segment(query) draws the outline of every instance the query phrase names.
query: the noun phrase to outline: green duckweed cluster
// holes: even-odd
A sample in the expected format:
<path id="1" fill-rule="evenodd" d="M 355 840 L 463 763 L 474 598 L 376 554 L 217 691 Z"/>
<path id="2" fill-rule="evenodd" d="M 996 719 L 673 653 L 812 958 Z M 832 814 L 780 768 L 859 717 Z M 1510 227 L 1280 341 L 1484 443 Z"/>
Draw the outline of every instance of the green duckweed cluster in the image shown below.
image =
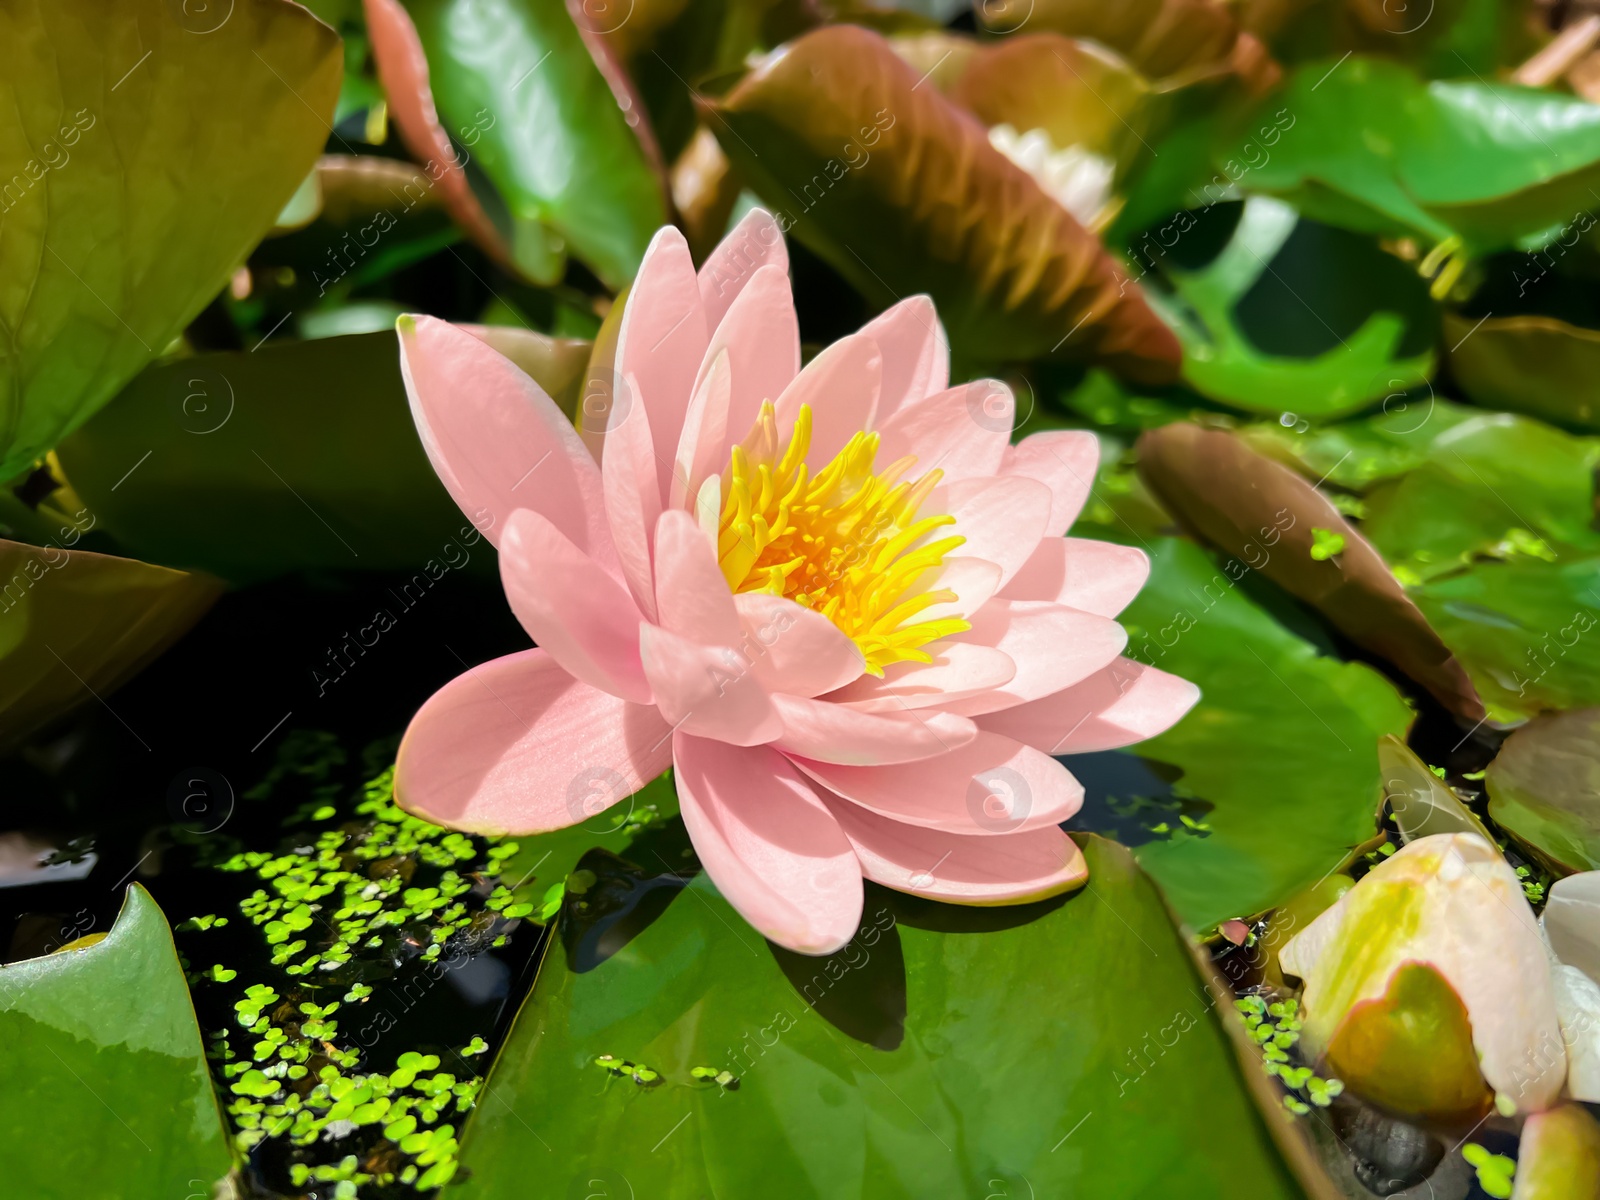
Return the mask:
<path id="1" fill-rule="evenodd" d="M 1501 1200 L 1508 1200 L 1513 1194 L 1516 1163 L 1509 1157 L 1494 1154 L 1478 1143 L 1468 1142 L 1461 1149 L 1462 1157 L 1474 1168 L 1480 1188 L 1489 1196 Z"/>
<path id="2" fill-rule="evenodd" d="M 1289 1050 L 1298 1042 L 1301 1026 L 1298 1000 L 1273 1001 L 1259 994 L 1246 994 L 1235 1001 L 1235 1007 L 1242 1015 L 1249 1034 L 1261 1053 L 1265 1071 L 1276 1078 L 1288 1090 L 1282 1099 L 1285 1108 L 1296 1115 L 1308 1115 L 1314 1107 L 1327 1108 L 1345 1089 L 1341 1080 L 1319 1078 L 1310 1067 L 1294 1065 Z"/>
<path id="3" fill-rule="evenodd" d="M 499 873 L 518 848 L 515 842 L 464 836 L 411 817 L 394 804 L 392 766 L 365 784 L 354 807 L 337 801 L 346 788 L 328 779 L 330 764 L 343 760 L 336 744 L 305 739 L 287 746 L 267 785 L 296 772 L 316 783 L 312 801 L 291 816 L 285 852 L 223 851 L 209 865 L 219 873 L 245 876 L 255 886 L 238 905 L 238 915 L 255 928 L 280 979 L 248 983 L 220 962 L 190 975 L 194 985 L 236 985 L 231 1025 L 209 1032 L 209 1050 L 241 1153 L 271 1138 L 293 1147 L 288 1172 L 297 1190 L 322 1184 L 322 1194 L 355 1198 L 369 1185 L 429 1191 L 448 1183 L 457 1171 L 457 1130 L 478 1096 L 487 1044 L 480 1036 L 447 1054 L 403 1052 L 392 1070 L 377 1070 L 345 1023 L 367 1030 L 380 1018 L 384 984 L 402 965 L 417 962 L 435 981 L 484 950 L 499 947 L 536 905 L 517 902 Z M 190 953 L 236 918 L 209 913 L 180 924 Z"/>

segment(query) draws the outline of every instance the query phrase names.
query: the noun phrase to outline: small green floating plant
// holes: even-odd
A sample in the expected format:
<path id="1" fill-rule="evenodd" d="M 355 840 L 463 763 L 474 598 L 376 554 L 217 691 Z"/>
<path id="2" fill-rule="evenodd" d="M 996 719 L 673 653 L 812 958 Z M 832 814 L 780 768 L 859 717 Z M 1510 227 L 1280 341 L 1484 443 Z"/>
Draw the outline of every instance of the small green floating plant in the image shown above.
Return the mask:
<path id="1" fill-rule="evenodd" d="M 1235 1007 L 1242 1015 L 1248 1032 L 1261 1054 L 1265 1071 L 1275 1077 L 1287 1090 L 1282 1099 L 1284 1107 L 1297 1116 L 1309 1115 L 1313 1107 L 1326 1108 L 1345 1090 L 1341 1080 L 1317 1077 L 1311 1067 L 1293 1064 L 1290 1051 L 1298 1042 L 1301 1025 L 1298 1000 L 1292 998 L 1274 1002 L 1261 994 L 1247 994 L 1235 1000 Z"/>
<path id="2" fill-rule="evenodd" d="M 346 1020 L 366 1007 L 371 1029 L 387 978 L 408 962 L 420 962 L 436 980 L 482 951 L 502 947 L 522 918 L 547 919 L 560 907 L 519 901 L 500 873 L 520 847 L 510 840 L 464 836 L 409 816 L 394 803 L 392 766 L 367 782 L 351 807 L 346 787 L 331 778 L 344 753 L 328 735 L 299 735 L 287 741 L 271 774 L 247 796 L 265 798 L 296 774 L 313 784 L 313 798 L 284 821 L 290 833 L 285 852 L 225 851 L 202 863 L 221 873 L 245 877 L 256 885 L 238 905 L 238 915 L 256 930 L 279 978 L 251 982 L 221 962 L 190 974 L 191 984 L 211 988 L 233 985 L 232 1022 L 210 1032 L 208 1050 L 240 1152 L 247 1154 L 271 1139 L 287 1143 L 289 1181 L 296 1189 L 325 1184 L 322 1194 L 353 1198 L 371 1186 L 425 1192 L 446 1185 L 457 1173 L 457 1130 L 478 1096 L 488 1043 L 480 1036 L 446 1053 L 403 1051 L 391 1071 L 378 1070 L 360 1037 L 351 1037 Z M 206 913 L 178 924 L 190 957 L 207 962 L 213 954 L 196 953 L 210 933 L 229 926 L 232 916 Z"/>

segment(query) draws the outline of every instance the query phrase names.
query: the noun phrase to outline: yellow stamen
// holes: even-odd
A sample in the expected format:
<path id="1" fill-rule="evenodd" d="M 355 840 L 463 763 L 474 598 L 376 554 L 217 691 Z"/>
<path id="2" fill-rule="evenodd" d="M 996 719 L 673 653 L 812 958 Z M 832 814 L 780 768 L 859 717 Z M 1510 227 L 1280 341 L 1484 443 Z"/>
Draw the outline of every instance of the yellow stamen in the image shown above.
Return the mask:
<path id="1" fill-rule="evenodd" d="M 789 598 L 827 617 L 860 646 L 870 673 L 881 677 L 884 667 L 898 661 L 932 662 L 926 644 L 972 627 L 962 617 L 915 619 L 932 606 L 956 601 L 953 591 L 929 588 L 946 556 L 965 542 L 959 535 L 932 540 L 934 531 L 954 523 L 953 516 L 916 516 L 943 474 L 936 469 L 912 481 L 899 481 L 916 463 L 909 456 L 875 472 L 878 434 L 858 432 L 832 461 L 812 475 L 805 464 L 812 430 L 812 410 L 802 404 L 787 446 L 780 443 L 773 404 L 767 401 L 749 435 L 732 449 L 718 531 L 718 552 L 723 573 L 734 593 L 764 591 Z"/>

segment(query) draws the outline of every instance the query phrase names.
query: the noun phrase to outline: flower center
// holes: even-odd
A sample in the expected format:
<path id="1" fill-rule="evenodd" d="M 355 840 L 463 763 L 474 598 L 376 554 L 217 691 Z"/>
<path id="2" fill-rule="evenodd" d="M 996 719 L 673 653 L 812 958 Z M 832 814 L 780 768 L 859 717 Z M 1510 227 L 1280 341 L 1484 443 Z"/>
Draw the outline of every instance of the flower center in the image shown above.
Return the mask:
<path id="1" fill-rule="evenodd" d="M 972 627 L 962 617 L 917 618 L 929 608 L 958 599 L 951 590 L 925 586 L 946 555 L 966 541 L 960 536 L 929 539 L 934 530 L 955 523 L 950 515 L 918 517 L 916 513 L 943 475 L 935 469 L 912 481 L 900 479 L 916 465 L 910 455 L 878 471 L 873 468 L 880 437 L 875 433 L 858 432 L 827 465 L 812 475 L 805 464 L 812 424 L 810 407 L 801 405 L 787 446 L 780 445 L 773 407 L 767 401 L 746 441 L 733 448 L 719 526 L 718 553 L 724 575 L 734 593 L 764 591 L 790 599 L 825 616 L 861 647 L 869 674 L 881 676 L 885 666 L 899 661 L 932 662 L 926 644 Z"/>

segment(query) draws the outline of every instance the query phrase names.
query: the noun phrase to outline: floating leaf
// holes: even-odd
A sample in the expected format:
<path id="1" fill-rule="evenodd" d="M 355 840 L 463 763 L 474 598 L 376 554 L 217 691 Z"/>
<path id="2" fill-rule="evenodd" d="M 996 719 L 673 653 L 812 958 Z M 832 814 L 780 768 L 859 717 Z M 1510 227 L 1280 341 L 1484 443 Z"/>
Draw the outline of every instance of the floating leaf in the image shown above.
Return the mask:
<path id="1" fill-rule="evenodd" d="M 319 568 L 418 569 L 432 581 L 475 560 L 481 569 L 492 564 L 491 550 L 446 493 L 422 451 L 408 408 L 392 331 L 298 343 L 273 343 L 251 353 L 201 355 L 150 369 L 60 449 L 61 464 L 93 512 L 126 546 L 149 559 L 204 568 L 234 580 L 254 579 L 290 570 Z M 508 327 L 473 330 L 526 368 L 537 368 L 547 389 L 575 404 L 587 347 Z"/>
<path id="2" fill-rule="evenodd" d="M 1449 355 L 1452 374 L 1468 397 L 1481 406 L 1525 413 L 1577 431 L 1600 433 L 1600 331 L 1578 327 L 1552 317 L 1521 315 L 1475 321 L 1453 315 L 1445 317 L 1445 340 L 1452 348 Z"/>
<path id="3" fill-rule="evenodd" d="M 773 1192 L 827 1196 L 913 1197 L 1003 1194 L 1076 1195 L 1286 1196 L 1297 1193 L 1248 1097 L 1226 1037 L 1157 893 L 1121 848 L 1091 837 L 1085 847 L 1091 882 L 1070 899 L 1008 910 L 949 907 L 869 887 L 862 930 L 848 947 L 826 960 L 789 954 L 755 936 L 701 874 L 621 951 L 599 963 L 575 962 L 555 939 L 487 1087 L 501 1102 L 480 1107 L 464 1135 L 462 1200 L 502 1195 L 538 1178 L 547 1194 L 633 1193 L 668 1199 Z M 595 1069 L 602 1055 L 617 1063 L 646 1063 L 661 1081 L 650 1089 Z M 693 1070 L 711 1063 L 737 1077 L 738 1089 L 708 1088 Z"/>
<path id="4" fill-rule="evenodd" d="M 613 289 L 631 280 L 656 229 L 667 221 L 665 176 L 640 137 L 649 136 L 618 72 L 609 77 L 592 57 L 588 39 L 560 0 L 366 0 L 374 50 L 399 126 L 415 156 L 429 164 L 430 179 L 451 178 L 446 194 L 482 242 L 485 220 L 494 227 L 488 244 L 535 282 L 552 285 L 562 279 L 567 247 Z M 472 216 L 461 182 L 475 188 L 482 217 Z"/>
<path id="5" fill-rule="evenodd" d="M 1157 77 L 1206 68 L 1229 59 L 1239 34 L 1228 7 L 1206 0 L 1126 0 L 1112 5 L 1095 0 L 992 0 L 977 7 L 976 13 L 988 31 L 1002 35 L 1039 28 L 1106 45 L 1132 62 L 1147 75 Z"/>
<path id="6" fill-rule="evenodd" d="M 38 546 L 0 540 L 0 745 L 9 746 L 72 709 L 105 697 L 173 643 L 205 613 L 222 591 L 216 580 L 119 557 L 63 548 L 58 544 Z M 64 530 L 74 541 L 88 528 Z"/>
<path id="7" fill-rule="evenodd" d="M 1231 557 L 1239 571 L 1258 570 L 1294 596 L 1317 609 L 1346 636 L 1389 661 L 1432 692 L 1446 706 L 1471 722 L 1483 718 L 1483 708 L 1465 673 L 1371 545 L 1315 487 L 1288 468 L 1257 455 L 1231 434 L 1178 422 L 1143 434 L 1138 444 L 1139 470 L 1156 494 L 1177 517 Z"/>
<path id="8" fill-rule="evenodd" d="M 1207 837 L 1182 833 L 1137 847 L 1140 864 L 1156 879 L 1185 923 L 1202 931 L 1229 917 L 1258 913 L 1283 902 L 1342 865 L 1356 846 L 1371 839 L 1382 782 L 1375 746 L 1382 734 L 1404 735 L 1412 715 L 1390 683 L 1367 666 L 1325 657 L 1254 602 L 1239 581 L 1248 570 L 1218 566 L 1192 543 L 1168 537 L 1146 547 L 1153 561 L 1150 581 L 1125 614 L 1132 655 L 1185 678 L 1201 681 L 1202 697 L 1195 709 L 1172 729 L 1135 747 L 1141 757 L 1179 769 L 1176 794 L 1209 802 Z"/>
<path id="9" fill-rule="evenodd" d="M 128 0 L 110 21 L 103 5 L 88 0 L 10 6 L 0 17 L 0 43 L 13 49 L 0 90 L 0 324 L 6 331 L 0 358 L 0 479 L 10 478 L 91 415 L 177 335 L 216 294 L 308 174 L 329 131 L 341 70 L 338 38 L 297 4 L 281 0 L 238 0 L 227 7 L 176 5 L 163 0 Z"/>
<path id="10" fill-rule="evenodd" d="M 1105 363 L 1132 378 L 1161 382 L 1173 376 L 1179 356 L 1177 343 L 1097 241 L 1023 171 L 990 145 L 982 128 L 919 78 L 879 36 L 854 26 L 831 26 L 808 34 L 768 57 L 708 110 L 708 122 L 733 163 L 796 237 L 824 258 L 876 305 L 885 306 L 908 294 L 927 292 L 935 301 L 956 353 L 985 363 L 1052 356 Z"/>
<path id="11" fill-rule="evenodd" d="M 1246 202 L 1230 241 L 1212 261 L 1198 269 L 1162 266 L 1175 292 L 1172 302 L 1161 301 L 1184 347 L 1184 380 L 1202 394 L 1231 407 L 1274 414 L 1290 406 L 1304 416 L 1327 418 L 1355 412 L 1388 395 L 1404 393 L 1425 383 L 1435 366 L 1432 350 L 1406 353 L 1407 317 L 1386 308 L 1395 301 L 1386 297 L 1375 310 L 1362 311 L 1358 327 L 1341 337 L 1314 306 L 1321 296 L 1303 297 L 1273 264 L 1302 223 L 1293 208 L 1271 198 L 1256 197 Z M 1274 290 L 1269 313 L 1274 321 L 1306 310 L 1332 341 L 1317 354 L 1299 355 L 1264 350 L 1240 325 L 1241 306 L 1258 286 Z M 1310 250 L 1315 271 L 1350 269 L 1340 258 L 1364 252 L 1367 262 L 1379 251 L 1330 229 L 1325 235 L 1327 259 Z M 1339 286 L 1360 285 L 1358 304 L 1373 305 L 1369 279 L 1359 273 L 1332 281 Z M 1195 223 L 1180 213 L 1175 239 Z"/>
<path id="12" fill-rule="evenodd" d="M 1379 740 L 1378 755 L 1384 781 L 1384 792 L 1390 811 L 1406 843 L 1439 833 L 1473 833 L 1492 844 L 1495 840 L 1471 809 L 1398 738 L 1388 734 Z"/>
<path id="13" fill-rule="evenodd" d="M 1486 772 L 1486 784 L 1490 795 L 1489 811 L 1494 820 L 1561 874 L 1600 869 L 1600 709 L 1590 708 L 1536 718 L 1512 734 Z"/>
<path id="14" fill-rule="evenodd" d="M 0 1093 L 0 1122 L 8 1148 L 6 1189 L 31 1200 L 72 1200 L 92 1196 L 205 1197 L 231 1166 L 231 1156 L 184 978 L 165 918 L 143 887 L 129 886 L 122 910 L 112 930 L 98 944 L 0 967 L 0 1071 L 6 1082 Z"/>

